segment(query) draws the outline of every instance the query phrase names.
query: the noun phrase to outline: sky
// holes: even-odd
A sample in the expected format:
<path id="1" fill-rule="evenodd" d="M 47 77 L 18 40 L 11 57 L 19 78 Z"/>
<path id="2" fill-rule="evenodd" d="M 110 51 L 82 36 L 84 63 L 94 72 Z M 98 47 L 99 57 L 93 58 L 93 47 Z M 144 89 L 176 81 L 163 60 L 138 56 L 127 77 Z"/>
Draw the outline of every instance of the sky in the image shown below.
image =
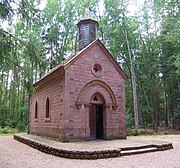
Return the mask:
<path id="1" fill-rule="evenodd" d="M 136 12 L 140 9 L 138 8 L 141 8 L 144 2 L 144 0 L 129 0 L 131 1 L 129 6 L 128 7 L 129 12 L 131 12 L 134 16 L 135 12 Z"/>
<path id="2" fill-rule="evenodd" d="M 139 9 L 140 8 L 141 8 L 144 2 L 144 0 L 128 0 L 130 1 L 129 4 L 130 4 L 127 8 L 129 12 L 129 15 L 135 15 L 135 14 Z M 104 5 L 103 4 L 104 0 L 100 0 L 99 6 L 100 8 L 100 12 L 103 16 L 103 11 Z"/>

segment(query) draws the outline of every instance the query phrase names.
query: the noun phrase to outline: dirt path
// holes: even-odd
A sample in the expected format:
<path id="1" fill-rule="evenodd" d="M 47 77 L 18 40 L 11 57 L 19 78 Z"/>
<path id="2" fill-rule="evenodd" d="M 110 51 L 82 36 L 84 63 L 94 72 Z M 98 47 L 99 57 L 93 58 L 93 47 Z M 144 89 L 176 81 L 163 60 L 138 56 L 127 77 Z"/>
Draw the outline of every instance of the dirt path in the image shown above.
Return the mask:
<path id="1" fill-rule="evenodd" d="M 46 154 L 39 151 L 17 141 L 16 141 L 11 137 L 0 136 L 0 168 L 122 168 L 176 168 L 180 168 L 180 135 L 167 135 L 165 136 L 153 136 L 154 139 L 165 140 L 169 141 L 173 143 L 174 149 L 165 151 L 143 154 L 139 155 L 127 156 L 116 158 L 105 159 L 95 160 L 74 160 L 62 158 Z M 148 138 L 152 139 L 152 136 Z M 137 137 L 140 138 L 142 137 Z"/>

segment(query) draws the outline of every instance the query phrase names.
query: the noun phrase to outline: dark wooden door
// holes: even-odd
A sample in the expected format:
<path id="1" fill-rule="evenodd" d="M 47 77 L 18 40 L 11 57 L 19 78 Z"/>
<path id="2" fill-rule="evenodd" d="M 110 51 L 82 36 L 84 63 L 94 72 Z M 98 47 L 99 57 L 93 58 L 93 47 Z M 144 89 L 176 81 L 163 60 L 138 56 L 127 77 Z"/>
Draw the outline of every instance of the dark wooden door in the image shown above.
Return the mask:
<path id="1" fill-rule="evenodd" d="M 97 105 L 96 108 L 96 138 L 102 139 L 103 137 L 103 106 L 101 105 Z"/>
<path id="2" fill-rule="evenodd" d="M 96 106 L 95 105 L 91 105 L 90 107 L 89 116 L 89 121 L 90 133 L 90 137 L 91 139 L 95 139 L 96 137 Z"/>
<path id="3" fill-rule="evenodd" d="M 92 105 L 90 106 L 89 117 L 89 121 L 90 133 L 90 137 L 91 139 L 95 139 L 97 138 L 102 139 L 104 134 L 103 133 L 103 106 L 101 105 Z"/>

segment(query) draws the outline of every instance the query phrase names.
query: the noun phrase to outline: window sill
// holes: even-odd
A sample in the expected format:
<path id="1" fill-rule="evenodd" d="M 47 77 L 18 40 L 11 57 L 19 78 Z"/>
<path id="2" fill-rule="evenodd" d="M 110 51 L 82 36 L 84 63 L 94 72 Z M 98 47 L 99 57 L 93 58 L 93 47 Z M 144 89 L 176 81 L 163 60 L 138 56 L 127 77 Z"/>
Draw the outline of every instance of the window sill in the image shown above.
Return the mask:
<path id="1" fill-rule="evenodd" d="M 38 122 L 38 119 L 34 119 L 34 122 Z"/>
<path id="2" fill-rule="evenodd" d="M 50 122 L 50 118 L 46 118 L 45 121 L 46 122 Z"/>

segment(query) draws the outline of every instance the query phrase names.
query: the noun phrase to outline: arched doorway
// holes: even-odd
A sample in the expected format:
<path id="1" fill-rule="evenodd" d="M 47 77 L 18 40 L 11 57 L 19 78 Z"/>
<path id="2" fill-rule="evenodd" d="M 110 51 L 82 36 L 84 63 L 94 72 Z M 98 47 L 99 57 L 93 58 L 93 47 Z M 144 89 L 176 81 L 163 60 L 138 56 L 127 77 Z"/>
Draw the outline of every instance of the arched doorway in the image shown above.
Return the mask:
<path id="1" fill-rule="evenodd" d="M 89 121 L 90 135 L 90 139 L 103 139 L 104 137 L 105 118 L 105 112 L 104 108 L 105 102 L 104 98 L 100 93 L 96 93 L 91 97 L 90 101 L 89 116 Z"/>

